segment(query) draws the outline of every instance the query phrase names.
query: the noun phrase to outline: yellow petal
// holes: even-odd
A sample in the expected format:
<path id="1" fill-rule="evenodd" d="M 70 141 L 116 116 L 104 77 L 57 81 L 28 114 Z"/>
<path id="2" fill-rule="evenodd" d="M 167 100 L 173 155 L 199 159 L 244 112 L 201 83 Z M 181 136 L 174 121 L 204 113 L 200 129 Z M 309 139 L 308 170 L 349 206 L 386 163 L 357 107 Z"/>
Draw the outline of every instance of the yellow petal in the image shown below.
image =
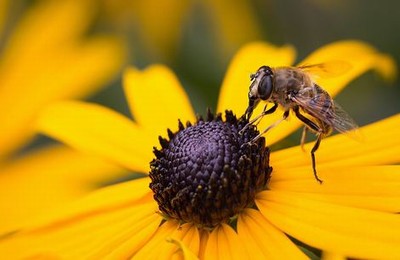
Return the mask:
<path id="1" fill-rule="evenodd" d="M 237 227 L 239 237 L 247 251 L 248 255 L 255 259 L 308 259 L 300 250 L 284 233 L 277 229 L 257 211 L 253 209 L 247 209 L 239 215 Z"/>
<path id="2" fill-rule="evenodd" d="M 30 221 L 32 216 L 42 214 L 79 197 L 95 188 L 95 184 L 105 181 L 113 177 L 120 176 L 125 171 L 114 165 L 100 160 L 96 157 L 84 155 L 66 147 L 56 146 L 37 150 L 17 160 L 1 166 L 0 183 L 0 212 L 7 212 L 7 214 L 0 214 L 0 233 L 18 228 Z"/>
<path id="3" fill-rule="evenodd" d="M 164 259 L 170 259 L 175 253 L 180 252 L 179 248 L 170 241 L 173 240 L 179 240 L 184 244 L 193 252 L 198 252 L 199 246 L 199 233 L 196 227 L 190 224 L 186 224 L 180 225 L 176 221 L 170 220 L 163 223 L 148 243 L 138 252 L 133 256 L 138 259 L 143 259 L 147 258 L 152 259 L 159 258 L 160 256 Z"/>
<path id="4" fill-rule="evenodd" d="M 149 163 L 153 157 L 152 152 L 152 148 L 157 142 L 151 138 L 148 133 L 137 127 L 133 122 L 121 115 L 104 107 L 98 105 L 80 102 L 68 101 L 63 101 L 49 106 L 41 115 L 37 123 L 37 128 L 43 133 L 68 144 L 80 150 L 99 155 L 107 159 L 115 162 L 134 171 L 146 173 L 149 171 Z"/>
<path id="5" fill-rule="evenodd" d="M 103 241 L 107 244 L 98 246 L 93 250 L 95 254 L 91 254 L 91 259 L 100 259 L 106 256 L 110 259 L 127 259 L 133 255 L 143 247 L 151 238 L 151 237 L 156 231 L 161 221 L 161 217 L 153 213 L 146 218 L 143 218 L 143 215 L 139 214 L 142 217 L 135 224 L 130 227 L 120 236 L 115 236 L 115 238 L 112 242 L 111 237 L 105 241 Z M 137 215 L 137 213 L 133 213 Z"/>
<path id="6" fill-rule="evenodd" d="M 188 232 L 185 235 L 185 236 L 180 239 L 180 243 L 184 245 L 187 250 L 186 251 L 190 251 L 191 253 L 195 255 L 199 255 L 200 245 L 200 234 L 199 229 L 194 225 L 189 225 L 191 224 L 187 225 L 181 225 L 186 227 L 184 228 L 188 228 Z M 185 251 L 184 249 L 183 252 L 185 255 Z"/>
<path id="7" fill-rule="evenodd" d="M 204 259 L 245 259 L 245 252 L 240 240 L 238 236 L 232 228 L 226 224 L 222 224 L 214 229 L 209 236 L 205 250 L 204 255 Z"/>
<path id="8" fill-rule="evenodd" d="M 166 133 L 166 129 L 177 130 L 178 118 L 184 123 L 188 120 L 192 122 L 195 120 L 195 115 L 187 95 L 173 72 L 166 67 L 161 65 L 154 65 L 141 72 L 134 68 L 127 69 L 124 74 L 124 88 L 131 111 L 137 124 L 150 132 L 154 132 L 156 136 Z"/>
<path id="9" fill-rule="evenodd" d="M 183 255 L 183 259 L 199 259 L 198 254 L 199 256 L 200 242 L 200 234 L 199 230 L 196 226 L 189 224 L 183 224 L 182 227 L 188 230 L 184 236 L 181 239 L 177 239 L 177 234 L 172 235 L 174 236 L 172 237 L 167 239 L 167 241 L 169 240 L 177 245 L 180 250 L 176 251 L 175 252 L 172 256 L 175 260 L 175 258 L 181 259 Z M 177 233 L 179 234 L 183 234 L 182 230 L 181 232 Z"/>
<path id="10" fill-rule="evenodd" d="M 303 197 L 327 202 L 356 207 L 391 212 L 400 212 L 400 166 L 395 166 L 368 166 L 346 167 L 320 167 L 318 172 L 324 182 L 321 186 L 314 178 L 311 167 L 291 168 L 292 169 L 277 171 L 272 177 L 269 186 L 271 190 L 291 192 Z"/>
<path id="11" fill-rule="evenodd" d="M 171 238 L 171 242 L 175 243 L 182 251 L 183 257 L 183 259 L 188 260 L 192 260 L 199 259 L 197 255 L 190 250 L 184 243 L 178 240 L 172 239 Z"/>
<path id="12" fill-rule="evenodd" d="M 332 95 L 336 95 L 339 91 L 351 81 L 368 70 L 372 69 L 378 72 L 387 79 L 392 79 L 396 76 L 397 70 L 395 62 L 389 55 L 383 54 L 368 44 L 360 41 L 352 40 L 348 40 L 344 41 L 339 41 L 324 46 L 314 52 L 299 64 L 301 65 L 306 64 L 317 64 L 332 61 L 342 61 L 348 63 L 350 66 L 344 73 L 335 77 L 332 77 L 316 79 L 318 83 Z"/>
<path id="13" fill-rule="evenodd" d="M 320 249 L 334 252 L 345 255 L 349 257 L 362 258 L 384 258 L 388 256 L 395 258 L 400 257 L 400 238 L 397 233 L 400 227 L 400 216 L 396 214 L 383 213 L 378 211 L 368 210 L 336 205 L 329 203 L 311 200 L 305 198 L 293 196 L 284 192 L 270 191 L 259 193 L 256 203 L 263 215 L 277 227 L 289 235 L 307 244 Z"/>
<path id="14" fill-rule="evenodd" d="M 68 97 L 81 97 L 92 93 L 105 85 L 118 70 L 124 59 L 122 43 L 113 38 L 105 37 L 94 37 L 84 41 L 80 39 L 82 34 L 90 20 L 90 8 L 82 2 L 72 1 L 60 1 L 55 2 L 46 2 L 35 7 L 19 25 L 6 44 L 0 67 L 0 93 L 1 99 L 0 108 L 7 112 L 0 115 L 2 123 L 2 136 L 0 140 L 0 155 L 4 156 L 25 143 L 35 133 L 31 123 L 40 109 L 52 101 Z"/>
<path id="15" fill-rule="evenodd" d="M 315 154 L 316 158 L 317 166 L 328 165 L 334 166 L 363 165 L 373 165 L 397 163 L 400 162 L 400 138 L 398 138 L 398 130 L 400 126 L 400 114 L 396 115 L 361 128 L 360 131 L 363 136 L 363 141 L 358 141 L 354 140 L 345 135 L 341 134 L 323 139 L 319 148 Z M 270 161 L 271 165 L 277 169 L 289 168 L 293 167 L 311 165 L 311 160 L 310 151 L 315 143 L 309 143 L 305 145 L 305 152 L 298 146 L 278 151 L 271 153 Z"/>
<path id="16" fill-rule="evenodd" d="M 199 259 L 205 259 L 205 253 L 208 241 L 209 235 L 210 234 L 209 231 L 203 230 L 199 230 L 200 234 L 200 239 L 199 252 L 198 257 L 199 255 Z"/>
<path id="17" fill-rule="evenodd" d="M 87 216 L 95 215 L 99 212 L 104 212 L 127 208 L 133 205 L 140 204 L 151 204 L 155 213 L 157 209 L 157 204 L 152 198 L 152 193 L 148 186 L 150 179 L 146 177 L 109 186 L 102 188 L 90 193 L 86 196 L 70 204 L 57 208 L 42 215 L 39 215 L 30 219 L 28 225 L 25 226 L 25 229 L 33 230 L 45 227 L 61 227 L 65 223 L 72 222 L 70 221 L 84 218 Z"/>
<path id="18" fill-rule="evenodd" d="M 161 256 L 161 251 L 165 252 L 168 251 L 173 251 L 176 247 L 167 241 L 175 231 L 179 229 L 179 224 L 174 221 L 167 221 L 162 224 L 148 242 L 135 254 L 135 258 L 140 259 L 152 258 L 156 258 L 157 256 Z"/>
<path id="19" fill-rule="evenodd" d="M 285 169 L 280 169 L 276 172 L 273 171 L 270 184 L 269 184 L 271 188 L 283 188 L 292 191 L 305 191 L 309 189 L 313 192 L 320 192 L 335 193 L 334 188 L 338 193 L 347 192 L 349 194 L 357 194 L 363 192 L 359 194 L 375 194 L 368 187 L 364 189 L 362 186 L 366 183 L 371 183 L 370 185 L 378 184 L 387 186 L 387 188 L 375 192 L 382 195 L 399 194 L 396 191 L 396 186 L 400 181 L 399 173 L 400 169 L 398 165 L 383 165 L 379 166 L 348 166 L 344 167 L 340 166 L 322 166 L 319 168 L 322 176 L 326 181 L 320 185 L 314 185 L 312 183 L 304 189 L 299 189 L 301 188 L 290 185 L 302 182 L 305 186 L 309 182 L 316 181 L 312 173 L 311 167 L 301 167 Z M 342 185 L 345 185 L 345 182 L 348 182 L 348 186 L 346 186 L 341 189 Z M 352 186 L 355 189 L 347 189 Z M 295 190 L 290 189 L 295 188 Z"/>
<path id="20" fill-rule="evenodd" d="M 325 260 L 346 260 L 347 258 L 343 255 L 333 252 L 323 252 L 322 259 Z"/>
<path id="21" fill-rule="evenodd" d="M 248 103 L 248 92 L 250 84 L 250 75 L 256 71 L 260 66 L 264 65 L 277 66 L 290 65 L 294 62 L 295 54 L 294 48 L 288 45 L 281 47 L 277 47 L 267 43 L 255 42 L 242 47 L 233 58 L 225 75 L 220 92 L 218 103 L 217 111 L 222 112 L 227 109 L 232 110 L 240 117 L 246 110 Z"/>
<path id="22" fill-rule="evenodd" d="M 79 218 L 75 219 L 73 218 L 68 221 L 55 226 L 42 227 L 35 230 L 18 233 L 11 235 L 0 240 L 0 253 L 18 258 L 33 257 L 38 255 L 47 256 L 54 256 L 71 259 L 82 258 L 92 258 L 98 256 L 104 257 L 108 254 L 113 254 L 114 250 L 119 251 L 117 255 L 129 256 L 149 239 L 157 228 L 161 220 L 159 215 L 155 214 L 154 203 L 137 206 L 124 207 L 111 210 L 101 210 L 88 215 L 83 215 Z M 121 250 L 125 242 L 130 242 L 131 246 L 129 250 Z M 132 239 L 136 241 L 133 245 Z"/>
<path id="23" fill-rule="evenodd" d="M 23 64 L 27 65 L 29 63 L 24 63 L 23 57 L 30 58 L 36 56 L 42 51 L 45 55 L 45 50 L 53 51 L 58 47 L 63 47 L 63 45 L 72 43 L 70 41 L 77 41 L 85 31 L 93 18 L 94 13 L 92 7 L 86 2 L 63 1 L 61 2 L 42 2 L 32 6 L 18 23 L 14 30 L 13 34 L 10 35 L 4 50 L 4 62 L 12 62 L 12 60 L 18 60 Z M 48 23 L 50 18 L 53 23 Z"/>

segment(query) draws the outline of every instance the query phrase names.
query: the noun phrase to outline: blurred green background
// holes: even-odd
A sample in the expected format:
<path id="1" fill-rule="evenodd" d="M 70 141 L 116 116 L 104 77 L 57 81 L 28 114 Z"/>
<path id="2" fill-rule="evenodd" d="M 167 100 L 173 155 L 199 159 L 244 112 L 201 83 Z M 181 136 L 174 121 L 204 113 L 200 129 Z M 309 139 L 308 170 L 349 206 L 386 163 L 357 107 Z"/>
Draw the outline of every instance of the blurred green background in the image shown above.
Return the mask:
<path id="1" fill-rule="evenodd" d="M 93 7 L 94 17 L 88 34 L 105 33 L 119 36 L 125 41 L 128 49 L 128 64 L 141 68 L 153 63 L 163 63 L 172 68 L 189 94 L 193 105 L 198 113 L 204 113 L 208 106 L 215 110 L 220 86 L 229 62 L 236 51 L 245 43 L 256 40 L 267 41 L 275 45 L 292 44 L 297 50 L 299 61 L 318 48 L 334 41 L 345 39 L 357 39 L 371 44 L 382 52 L 392 55 L 398 64 L 400 63 L 400 11 L 400 2 L 393 0 L 374 1 L 370 0 L 303 0 L 293 1 L 285 0 L 193 1 L 163 0 L 159 1 L 149 0 L 137 1 L 107 0 L 95 1 L 86 0 Z M 392 83 L 386 83 L 370 72 L 353 81 L 336 99 L 349 114 L 361 125 L 375 121 L 400 112 L 400 82 L 398 78 Z M 122 90 L 121 72 L 110 85 L 92 97 L 90 101 L 103 104 L 128 115 L 128 111 Z M 20 1 L 11 1 L 9 10 L 12 14 L 9 27 L 28 9 L 38 1 Z"/>

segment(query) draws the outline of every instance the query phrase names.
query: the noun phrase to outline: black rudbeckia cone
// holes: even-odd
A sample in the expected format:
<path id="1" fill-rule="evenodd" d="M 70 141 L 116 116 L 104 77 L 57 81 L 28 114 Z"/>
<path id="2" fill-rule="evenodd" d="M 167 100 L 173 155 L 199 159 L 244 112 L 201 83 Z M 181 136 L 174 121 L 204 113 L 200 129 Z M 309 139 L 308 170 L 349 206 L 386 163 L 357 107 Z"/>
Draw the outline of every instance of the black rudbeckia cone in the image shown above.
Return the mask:
<path id="1" fill-rule="evenodd" d="M 225 122 L 219 113 L 216 117 L 209 111 L 206 120 L 199 118 L 193 126 L 188 122 L 185 128 L 179 121 L 179 130 L 176 134 L 168 130 L 169 140 L 160 137 L 161 150 L 154 148 L 155 159 L 150 163 L 151 168 L 150 173 L 151 182 L 150 187 L 154 193 L 154 198 L 158 203 L 160 211 L 168 217 L 177 219 L 182 222 L 193 223 L 200 227 L 214 227 L 220 223 L 225 222 L 245 208 L 253 206 L 256 192 L 264 189 L 271 173 L 272 169 L 269 165 L 269 150 L 265 145 L 265 138 L 259 138 L 256 142 L 252 141 L 259 133 L 254 126 L 246 128 L 244 132 L 239 134 L 240 130 L 246 125 L 247 121 L 243 118 L 237 119 L 230 111 L 226 111 Z"/>

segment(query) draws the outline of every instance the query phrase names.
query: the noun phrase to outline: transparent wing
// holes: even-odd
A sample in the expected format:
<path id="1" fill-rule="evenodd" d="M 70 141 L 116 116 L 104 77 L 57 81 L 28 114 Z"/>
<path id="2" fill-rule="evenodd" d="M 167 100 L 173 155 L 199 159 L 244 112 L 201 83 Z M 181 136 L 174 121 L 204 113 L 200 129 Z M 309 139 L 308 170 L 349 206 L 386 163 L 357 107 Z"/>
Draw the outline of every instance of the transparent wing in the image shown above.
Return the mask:
<path id="1" fill-rule="evenodd" d="M 328 62 L 327 62 L 316 64 L 309 65 L 305 64 L 297 67 L 299 68 L 315 77 L 320 78 L 325 78 L 336 77 L 341 75 L 345 73 L 351 68 L 351 64 L 347 62 L 343 61 L 330 61 Z"/>
<path id="2" fill-rule="evenodd" d="M 358 130 L 358 126 L 348 113 L 344 111 L 340 105 L 339 105 L 333 100 L 330 97 L 324 90 L 320 89 L 321 92 L 315 95 L 310 95 L 310 93 L 300 93 L 292 98 L 292 101 L 296 103 L 308 114 L 315 118 L 320 120 L 329 125 L 338 132 L 346 134 L 355 139 L 361 140 L 362 139 L 361 135 Z"/>
<path id="3" fill-rule="evenodd" d="M 333 101 L 334 107 L 330 114 L 333 128 L 339 132 L 343 133 L 347 133 L 351 131 L 356 132 L 354 131 L 358 130 L 358 126 L 351 116 L 347 114 L 337 102 Z"/>

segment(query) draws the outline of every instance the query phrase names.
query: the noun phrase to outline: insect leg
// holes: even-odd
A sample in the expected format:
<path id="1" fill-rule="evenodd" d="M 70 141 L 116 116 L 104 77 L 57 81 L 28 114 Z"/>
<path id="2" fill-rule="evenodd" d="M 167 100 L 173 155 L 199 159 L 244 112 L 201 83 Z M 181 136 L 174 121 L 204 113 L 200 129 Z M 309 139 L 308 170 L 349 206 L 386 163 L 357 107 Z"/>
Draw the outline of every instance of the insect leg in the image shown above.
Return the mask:
<path id="1" fill-rule="evenodd" d="M 304 145 L 306 138 L 308 130 L 308 129 L 305 125 L 302 132 L 301 141 L 301 148 L 304 152 L 305 151 L 304 149 Z"/>
<path id="2" fill-rule="evenodd" d="M 318 177 L 316 169 L 316 166 L 315 153 L 319 147 L 321 141 L 323 137 L 323 128 L 322 128 L 318 125 L 312 121 L 301 114 L 298 107 L 293 108 L 293 109 L 295 113 L 296 117 L 298 117 L 304 124 L 317 133 L 317 139 L 315 144 L 311 151 L 312 164 L 314 176 L 317 181 L 321 184 L 322 180 Z M 303 144 L 303 139 L 302 141 L 302 146 Z"/>
<path id="3" fill-rule="evenodd" d="M 294 111 L 297 118 L 301 120 L 304 124 L 314 131 L 318 133 L 318 132 L 322 132 L 322 128 L 319 126 L 314 122 L 309 119 L 301 114 L 299 110 L 299 107 L 294 107 L 293 110 Z"/>
<path id="4" fill-rule="evenodd" d="M 257 120 L 253 120 L 252 121 L 256 126 L 260 123 L 263 116 L 266 115 L 267 107 L 268 103 L 266 104 L 265 105 L 262 112 L 258 117 L 257 115 Z M 268 114 L 274 112 L 275 110 L 273 111 L 268 113 Z M 258 119 L 258 122 L 255 123 L 255 121 L 257 121 Z M 270 110 L 273 108 L 269 109 Z"/>
<path id="5" fill-rule="evenodd" d="M 317 136 L 317 140 L 313 147 L 311 151 L 312 163 L 313 170 L 315 179 L 316 179 L 321 185 L 323 181 L 318 177 L 316 169 L 315 153 L 319 147 L 321 141 L 323 136 L 321 133 L 318 133 Z"/>
<path id="6" fill-rule="evenodd" d="M 260 100 L 258 99 L 256 99 L 249 97 L 249 104 L 245 112 L 244 117 L 248 120 L 249 120 L 252 114 L 255 107 L 256 107 Z"/>
<path id="7" fill-rule="evenodd" d="M 252 140 L 253 142 L 257 140 L 264 134 L 272 128 L 279 124 L 280 123 L 287 118 L 289 114 L 289 110 L 288 110 L 284 112 L 283 117 L 269 126 L 265 129 Z"/>
<path id="8" fill-rule="evenodd" d="M 242 134 L 248 127 L 261 118 L 266 115 L 275 112 L 278 106 L 278 104 L 276 103 L 274 103 L 274 106 L 267 110 L 266 111 L 267 104 L 264 108 L 263 112 L 261 113 L 252 120 L 245 125 L 239 132 L 239 134 Z"/>

